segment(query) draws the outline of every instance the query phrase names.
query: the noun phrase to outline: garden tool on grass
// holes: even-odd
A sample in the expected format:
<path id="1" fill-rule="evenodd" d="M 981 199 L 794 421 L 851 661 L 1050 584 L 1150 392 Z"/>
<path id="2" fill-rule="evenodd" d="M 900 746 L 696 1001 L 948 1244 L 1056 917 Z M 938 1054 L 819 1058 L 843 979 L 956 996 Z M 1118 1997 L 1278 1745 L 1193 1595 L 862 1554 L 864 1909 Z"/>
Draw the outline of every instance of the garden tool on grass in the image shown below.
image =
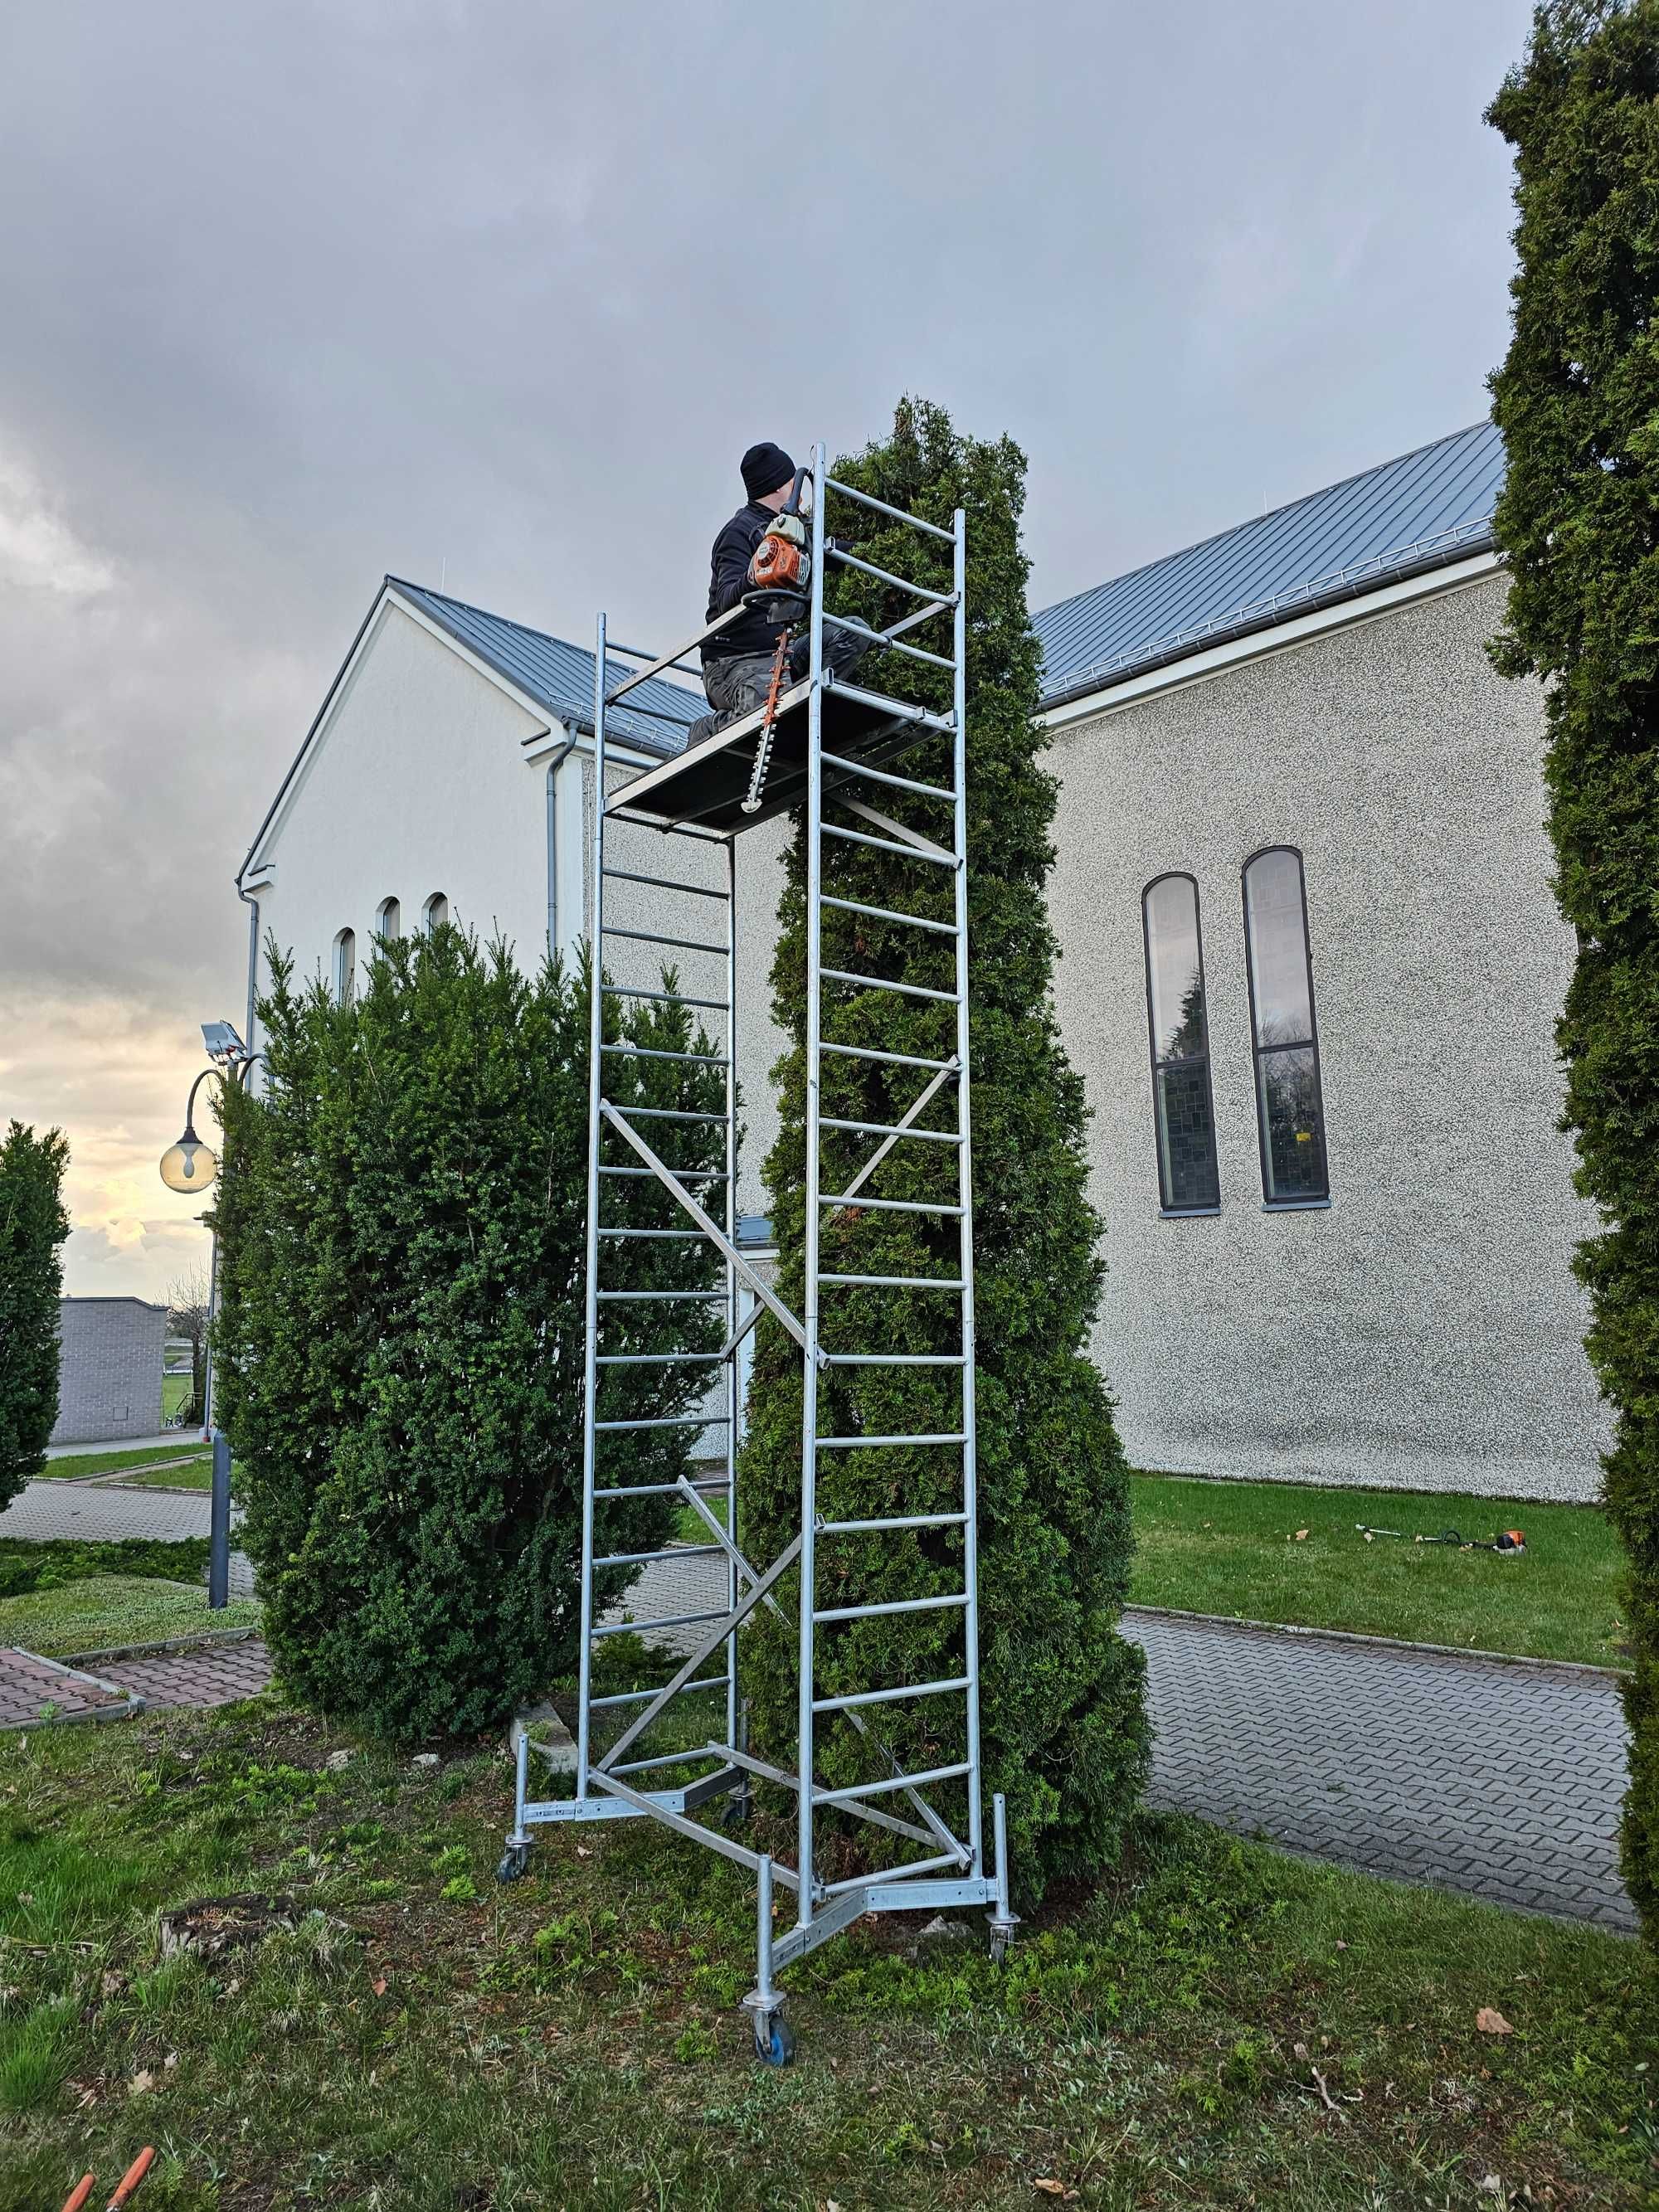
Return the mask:
<path id="1" fill-rule="evenodd" d="M 144 2146 L 126 2171 L 106 2204 L 104 2212 L 122 2212 L 152 2166 L 155 2154 L 154 2147 Z M 88 2172 L 82 2179 L 64 2205 L 62 2212 L 82 2212 L 88 2204 L 95 2185 L 95 2176 Z"/>
<path id="2" fill-rule="evenodd" d="M 1448 1528 L 1435 1535 L 1425 1535 L 1356 1523 L 1357 1531 L 1369 1541 L 1378 1536 L 1411 1541 L 1418 1544 L 1447 1546 L 1466 1551 L 1479 1549 L 1493 1552 L 1500 1556 L 1512 1557 L 1524 1553 L 1527 1548 L 1523 1531 L 1517 1529 L 1500 1531 L 1493 1540 L 1465 1540 L 1455 1528 Z"/>

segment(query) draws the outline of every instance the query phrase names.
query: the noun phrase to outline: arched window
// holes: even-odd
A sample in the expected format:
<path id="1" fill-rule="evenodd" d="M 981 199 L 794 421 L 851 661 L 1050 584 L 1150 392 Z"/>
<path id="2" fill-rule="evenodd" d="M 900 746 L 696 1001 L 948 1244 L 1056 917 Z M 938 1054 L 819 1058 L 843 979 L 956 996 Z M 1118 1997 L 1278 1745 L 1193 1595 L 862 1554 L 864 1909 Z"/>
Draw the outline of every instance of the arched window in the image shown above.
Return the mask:
<path id="1" fill-rule="evenodd" d="M 1302 855 L 1292 847 L 1274 847 L 1256 854 L 1244 865 L 1243 883 L 1264 1200 L 1269 1206 L 1327 1200 L 1329 1187 Z"/>
<path id="2" fill-rule="evenodd" d="M 449 919 L 449 904 L 447 896 L 441 892 L 434 892 L 425 901 L 422 909 L 422 927 L 428 933 Z"/>
<path id="3" fill-rule="evenodd" d="M 1214 1211 L 1220 1206 L 1197 886 L 1192 876 L 1176 872 L 1154 880 L 1142 896 L 1156 1137 L 1162 1206 L 1169 1212 Z"/>
<path id="4" fill-rule="evenodd" d="M 396 939 L 401 934 L 401 911 L 399 900 L 395 896 L 388 896 L 382 901 L 377 909 L 376 927 L 378 935 L 385 940 Z"/>
<path id="5" fill-rule="evenodd" d="M 356 945 L 355 932 L 348 927 L 337 933 L 333 944 L 333 989 L 337 1002 L 343 1006 L 350 1003 L 355 993 Z"/>

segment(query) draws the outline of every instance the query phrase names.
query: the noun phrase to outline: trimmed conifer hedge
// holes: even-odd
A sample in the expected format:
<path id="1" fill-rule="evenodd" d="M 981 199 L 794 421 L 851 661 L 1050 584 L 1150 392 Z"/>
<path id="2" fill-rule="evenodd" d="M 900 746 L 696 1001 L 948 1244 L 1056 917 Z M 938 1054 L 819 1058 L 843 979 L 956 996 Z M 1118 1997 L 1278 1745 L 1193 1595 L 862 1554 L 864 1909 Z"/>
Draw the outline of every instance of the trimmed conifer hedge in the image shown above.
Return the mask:
<path id="1" fill-rule="evenodd" d="M 59 1302 L 62 1295 L 62 1247 L 70 1228 L 62 1191 L 70 1152 L 62 1132 L 52 1129 L 43 1136 L 14 1119 L 0 1145 L 0 1509 L 46 1465 L 46 1447 L 58 1413 L 60 1372 Z"/>
<path id="2" fill-rule="evenodd" d="M 1659 0 L 1561 0 L 1537 9 L 1529 51 L 1488 112 L 1517 156 L 1513 342 L 1492 386 L 1509 466 L 1495 525 L 1512 577 L 1506 625 L 1491 650 L 1501 673 L 1544 679 L 1548 734 L 1547 774 L 1559 902 L 1577 934 L 1579 952 L 1557 1036 L 1568 1074 L 1564 1124 L 1577 1139 L 1578 1188 L 1601 1209 L 1602 1229 L 1580 1246 L 1576 1266 L 1592 1302 L 1587 1350 L 1616 1419 L 1615 1441 L 1605 1461 L 1607 1506 L 1630 1556 L 1627 1615 L 1635 1672 L 1625 1694 L 1634 1738 L 1622 1841 L 1626 1878 L 1650 1935 L 1659 1922 Z"/>
<path id="3" fill-rule="evenodd" d="M 1012 441 L 969 439 L 935 405 L 905 402 L 888 440 L 834 465 L 836 477 L 947 528 L 958 504 L 969 513 L 968 775 L 984 1766 L 987 1790 L 1008 1793 L 1015 1880 L 1029 1900 L 1053 1877 L 1085 1875 L 1112 1863 L 1146 1770 L 1141 1656 L 1117 1632 L 1132 1551 L 1126 1464 L 1088 1339 L 1101 1287 L 1100 1218 L 1086 1197 L 1084 1090 L 1059 1041 L 1050 993 L 1055 945 L 1043 901 L 1057 785 L 1041 765 L 1036 647 L 1029 625 L 1019 527 L 1025 462 Z M 775 1016 L 792 1043 L 781 1064 L 782 1131 L 763 1168 L 781 1252 L 781 1295 L 799 1311 L 804 1285 L 805 824 L 789 848 L 773 981 Z M 798 1519 L 800 1463 L 800 1355 L 775 1323 L 760 1323 L 739 1491 L 745 1552 L 761 1562 L 781 1549 Z M 961 1669 L 961 1613 L 943 1609 L 850 1624 L 822 1637 L 818 1696 L 952 1676 Z M 824 1453 L 819 1462 L 818 1508 L 830 1518 L 947 1511 L 960 1503 L 960 1453 L 925 1448 Z M 820 1380 L 819 1433 L 950 1431 L 960 1420 L 959 1382 L 953 1370 L 830 1369 Z M 860 1601 L 961 1589 L 959 1531 L 824 1540 L 817 1553 L 821 1603 L 856 1590 Z M 878 1274 L 955 1273 L 957 1224 L 902 1213 L 837 1211 L 823 1216 L 823 1267 Z M 922 1352 L 957 1349 L 957 1301 L 876 1291 L 825 1293 L 823 1333 L 828 1348 Z M 825 908 L 824 965 L 951 988 L 949 939 Z M 866 991 L 825 1014 L 826 1037 L 938 1060 L 956 1048 L 952 1007 Z M 849 1121 L 896 1121 L 925 1079 L 912 1071 L 826 1056 L 823 1110 Z M 949 591 L 951 549 L 850 505 L 828 522 L 879 566 Z M 939 1698 L 868 1713 L 883 1742 L 912 1771 L 959 1759 L 961 1700 Z M 762 1619 L 760 1663 L 745 1668 L 759 1741 L 793 1748 L 795 1709 L 793 1631 Z M 866 848 L 837 847 L 836 881 L 869 905 L 915 908 L 917 870 Z M 912 1142 L 896 1146 L 870 1188 L 890 1199 L 954 1194 L 954 1152 Z M 949 675 L 887 653 L 861 672 L 878 690 L 949 708 Z M 820 1727 L 817 1774 L 832 1788 L 871 1778 L 872 1749 L 842 1722 Z M 836 609 L 878 623 L 915 609 L 874 579 L 838 568 L 830 596 Z M 824 1133 L 823 1188 L 843 1188 L 872 1140 Z M 885 789 L 878 804 L 932 836 L 949 835 L 947 809 Z M 937 738 L 906 753 L 902 772 L 922 782 L 951 782 L 949 739 Z M 951 918 L 949 878 L 928 886 L 939 919 Z M 921 1126 L 955 1126 L 948 1111 L 928 1109 Z"/>
<path id="4" fill-rule="evenodd" d="M 289 965 L 271 950 L 272 990 L 263 1006 L 266 1095 L 227 1097 L 221 1201 L 221 1309 L 214 1335 L 219 1414 L 234 1445 L 242 1542 L 256 1565 L 266 1629 L 286 1683 L 306 1701 L 407 1739 L 490 1725 L 575 1665 L 578 1638 L 588 1019 L 586 981 L 551 964 L 527 981 L 507 956 L 444 924 L 428 936 L 384 945 L 355 1002 L 338 1006 L 319 983 L 296 993 Z M 719 1110 L 714 1072 L 627 1054 L 607 1057 L 606 1091 L 618 1102 Z M 718 1307 L 665 1302 L 618 1308 L 606 1348 L 649 1352 L 678 1342 L 719 1348 Z M 622 1239 L 608 1279 L 658 1288 L 707 1286 L 715 1273 L 701 1243 Z M 647 1366 L 611 1370 L 600 1412 L 680 1413 L 696 1400 L 696 1386 Z M 703 1050 L 684 1007 L 647 1001 L 624 1018 L 607 1001 L 607 1036 L 665 1051 Z M 606 1185 L 605 1219 L 641 1228 L 681 1225 L 655 1180 L 623 1178 Z M 607 1507 L 605 1550 L 643 1551 L 667 1534 L 671 1509 L 654 1498 Z M 629 1482 L 672 1482 L 685 1469 L 688 1430 L 668 1428 L 630 1440 Z M 689 1123 L 678 1158 L 687 1167 L 716 1164 L 719 1131 Z M 637 1570 L 602 1576 L 601 1598 L 619 1596 Z"/>

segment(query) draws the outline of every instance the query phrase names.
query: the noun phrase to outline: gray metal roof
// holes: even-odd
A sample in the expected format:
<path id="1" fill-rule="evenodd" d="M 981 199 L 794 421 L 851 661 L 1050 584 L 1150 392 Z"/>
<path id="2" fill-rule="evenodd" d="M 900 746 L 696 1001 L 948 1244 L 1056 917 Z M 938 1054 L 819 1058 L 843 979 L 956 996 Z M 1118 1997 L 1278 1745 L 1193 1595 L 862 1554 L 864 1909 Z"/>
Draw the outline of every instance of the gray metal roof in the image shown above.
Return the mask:
<path id="1" fill-rule="evenodd" d="M 1042 690 L 1046 705 L 1083 695 L 1234 637 L 1486 549 L 1492 544 L 1491 519 L 1504 478 L 1504 458 L 1498 431 L 1484 421 L 1042 611 L 1033 619 L 1043 653 Z"/>
<path id="2" fill-rule="evenodd" d="M 592 651 L 388 574 L 386 582 L 555 716 L 586 730 L 592 727 L 595 659 Z M 686 728 L 708 708 L 700 692 L 654 678 L 637 688 L 623 704 L 606 712 L 606 732 L 666 757 L 684 749 Z M 609 684 L 619 684 L 634 672 L 632 665 L 608 659 Z"/>

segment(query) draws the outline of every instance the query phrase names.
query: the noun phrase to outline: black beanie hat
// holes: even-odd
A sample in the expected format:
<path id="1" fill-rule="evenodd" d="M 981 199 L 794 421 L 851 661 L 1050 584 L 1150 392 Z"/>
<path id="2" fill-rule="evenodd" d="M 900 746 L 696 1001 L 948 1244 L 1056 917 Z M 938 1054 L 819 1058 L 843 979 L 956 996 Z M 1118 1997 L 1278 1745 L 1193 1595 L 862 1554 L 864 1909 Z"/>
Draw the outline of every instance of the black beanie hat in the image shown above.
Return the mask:
<path id="1" fill-rule="evenodd" d="M 751 446 L 743 456 L 740 466 L 744 485 L 751 501 L 757 500 L 793 479 L 796 466 L 787 453 L 775 443 L 763 442 Z"/>

